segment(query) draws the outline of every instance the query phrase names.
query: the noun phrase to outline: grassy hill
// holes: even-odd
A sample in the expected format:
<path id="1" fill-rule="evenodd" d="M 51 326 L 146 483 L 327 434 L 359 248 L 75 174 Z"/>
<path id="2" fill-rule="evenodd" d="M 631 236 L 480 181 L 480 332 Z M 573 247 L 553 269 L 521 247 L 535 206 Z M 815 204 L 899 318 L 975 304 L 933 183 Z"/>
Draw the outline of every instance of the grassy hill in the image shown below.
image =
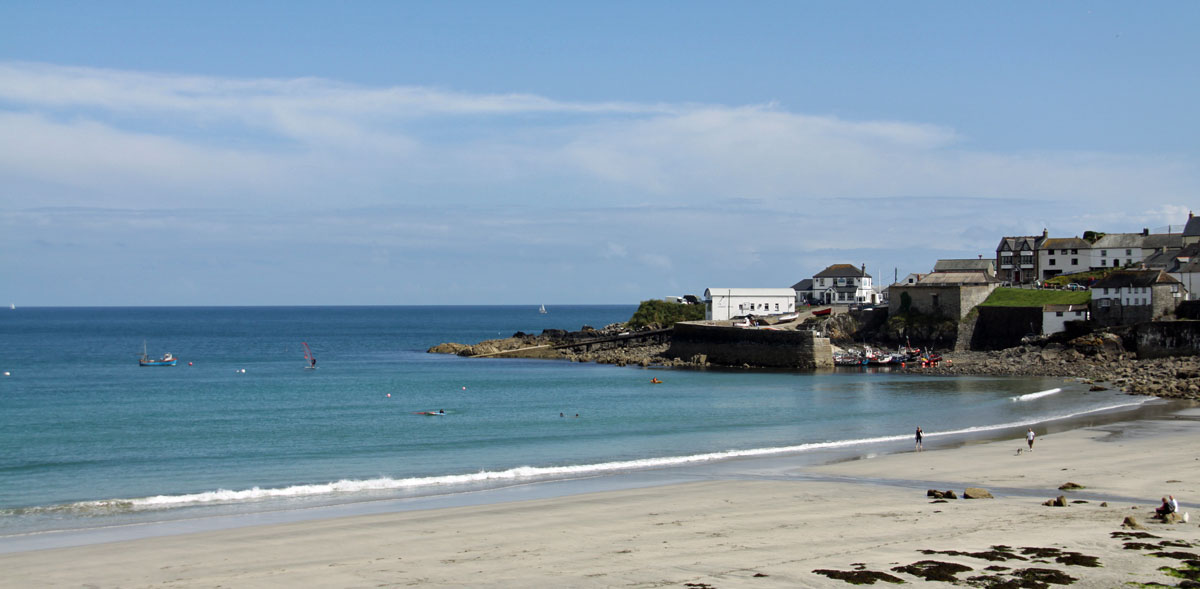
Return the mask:
<path id="1" fill-rule="evenodd" d="M 1090 291 L 1040 290 L 1036 289 L 998 288 L 979 306 L 1000 307 L 1039 307 L 1050 304 L 1086 304 L 1090 301 L 1091 295 Z"/>

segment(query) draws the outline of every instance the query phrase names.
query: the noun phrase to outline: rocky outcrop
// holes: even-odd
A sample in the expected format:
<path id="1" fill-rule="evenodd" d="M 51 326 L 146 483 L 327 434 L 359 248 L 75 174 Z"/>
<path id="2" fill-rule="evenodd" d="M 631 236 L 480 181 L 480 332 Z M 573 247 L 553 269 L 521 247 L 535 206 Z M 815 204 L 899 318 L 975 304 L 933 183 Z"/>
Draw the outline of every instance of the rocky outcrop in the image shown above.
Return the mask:
<path id="1" fill-rule="evenodd" d="M 1073 377 L 1081 379 L 1093 390 L 1116 388 L 1132 394 L 1153 395 L 1158 397 L 1200 400 L 1200 356 L 1169 357 L 1140 360 L 1122 347 L 1120 337 L 1112 334 L 1092 334 L 1074 339 L 1064 344 L 1051 342 L 1041 338 L 1034 338 L 1017 347 L 991 352 L 955 352 L 937 366 L 924 367 L 914 364 L 905 368 L 909 372 L 963 376 L 1030 376 Z M 1108 385 L 1103 387 L 1096 384 L 1102 382 Z"/>

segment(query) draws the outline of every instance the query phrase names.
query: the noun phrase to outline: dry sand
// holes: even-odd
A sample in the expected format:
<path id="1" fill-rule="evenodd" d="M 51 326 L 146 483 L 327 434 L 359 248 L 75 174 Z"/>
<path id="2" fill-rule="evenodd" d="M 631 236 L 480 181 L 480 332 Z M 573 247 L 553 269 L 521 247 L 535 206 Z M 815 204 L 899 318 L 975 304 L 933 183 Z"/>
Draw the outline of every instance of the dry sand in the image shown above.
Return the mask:
<path id="1" fill-rule="evenodd" d="M 1200 554 L 1200 457 L 1200 422 L 1193 416 L 1052 434 L 1038 438 L 1034 452 L 1017 453 L 1023 438 L 942 450 L 904 453 L 803 470 L 831 479 L 720 480 L 511 503 L 311 521 L 0 555 L 0 587 L 388 587 L 412 585 L 466 587 L 851 587 L 843 581 L 814 573 L 815 569 L 884 571 L 916 586 L 949 586 L 891 569 L 923 560 L 960 563 L 972 571 L 956 573 L 959 580 L 1037 568 L 1058 570 L 1076 579 L 1075 587 L 1118 587 L 1130 582 L 1180 583 L 1157 569 L 1164 566 L 1183 567 L 1182 556 L 1153 558 L 1154 550 Z M 1147 521 L 1160 496 L 1174 494 L 1194 514 L 1190 524 L 1168 525 Z M 925 497 L 926 486 L 962 493 L 966 485 L 988 488 L 997 498 L 936 503 Z M 1056 562 L 1057 554 L 1021 555 L 1026 547 L 1058 549 L 1098 558 L 1099 568 Z M 1157 539 L 1113 538 L 1127 515 L 1137 516 Z M 922 554 L 920 550 L 984 553 L 997 545 L 1007 545 L 1019 559 L 989 561 L 976 554 Z M 1043 507 L 1042 502 L 1061 494 L 1089 501 L 1062 507 Z M 1166 540 L 1177 544 L 1158 548 L 1125 549 L 1126 541 L 1155 545 Z M 1069 481 L 1087 487 L 1065 494 L 1056 487 Z"/>

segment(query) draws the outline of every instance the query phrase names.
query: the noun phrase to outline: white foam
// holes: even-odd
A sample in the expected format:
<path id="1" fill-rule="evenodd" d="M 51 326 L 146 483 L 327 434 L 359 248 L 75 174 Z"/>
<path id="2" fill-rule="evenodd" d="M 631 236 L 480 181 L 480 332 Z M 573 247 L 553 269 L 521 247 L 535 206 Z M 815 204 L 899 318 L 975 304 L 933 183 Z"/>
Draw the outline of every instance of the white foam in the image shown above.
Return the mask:
<path id="1" fill-rule="evenodd" d="M 1061 388 L 1054 388 L 1048 390 L 1012 397 L 1011 400 L 1015 402 L 1026 401 L 1033 400 L 1055 394 L 1061 391 Z"/>
<path id="2" fill-rule="evenodd" d="M 910 434 L 845 440 L 818 442 L 787 446 L 725 451 L 684 456 L 676 456 L 576 465 L 550 466 L 522 466 L 500 471 L 489 471 L 428 477 L 395 478 L 385 477 L 273 488 L 256 487 L 240 490 L 218 490 L 192 494 L 164 495 L 132 499 L 115 499 L 11 510 L 0 510 L 0 515 L 64 512 L 79 514 L 96 514 L 177 508 L 189 506 L 240 503 L 274 499 L 307 498 L 378 491 L 394 491 L 496 482 L 588 476 L 616 472 L 677 466 L 737 458 L 768 456 L 909 440 Z M 1016 422 L 979 426 L 939 432 L 924 432 L 925 437 L 972 434 L 1030 425 L 1141 405 L 1155 397 L 1139 397 L 1128 402 L 1049 417 L 1044 416 Z M 1053 394 L 1050 390 L 1035 394 Z"/>

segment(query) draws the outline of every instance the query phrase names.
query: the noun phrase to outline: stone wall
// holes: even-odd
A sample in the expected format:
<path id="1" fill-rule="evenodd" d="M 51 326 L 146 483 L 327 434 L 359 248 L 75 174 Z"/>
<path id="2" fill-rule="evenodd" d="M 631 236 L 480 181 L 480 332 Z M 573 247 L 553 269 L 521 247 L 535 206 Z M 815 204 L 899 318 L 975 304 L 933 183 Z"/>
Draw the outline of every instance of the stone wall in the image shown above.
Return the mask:
<path id="1" fill-rule="evenodd" d="M 1022 338 L 1028 334 L 1041 334 L 1043 314 L 1040 307 L 978 307 L 978 316 L 971 334 L 970 350 L 997 350 L 1020 345 Z"/>
<path id="2" fill-rule="evenodd" d="M 939 315 L 958 320 L 964 317 L 976 306 L 986 300 L 997 285 L 920 285 L 892 285 L 889 294 L 889 314 L 894 315 L 899 314 L 904 292 L 908 294 L 911 302 L 910 310 L 928 315 Z"/>
<path id="3" fill-rule="evenodd" d="M 814 332 L 805 330 L 793 331 L 750 329 L 702 325 L 693 323 L 677 323 L 666 356 L 688 360 L 702 355 L 711 364 L 730 366 L 749 366 L 809 370 L 832 367 L 832 348 L 828 339 L 819 337 Z"/>
<path id="4" fill-rule="evenodd" d="M 1200 354 L 1200 321 L 1165 321 L 1142 323 L 1136 326 L 1133 334 L 1138 359 L 1145 359 L 1175 356 L 1191 356 Z"/>

